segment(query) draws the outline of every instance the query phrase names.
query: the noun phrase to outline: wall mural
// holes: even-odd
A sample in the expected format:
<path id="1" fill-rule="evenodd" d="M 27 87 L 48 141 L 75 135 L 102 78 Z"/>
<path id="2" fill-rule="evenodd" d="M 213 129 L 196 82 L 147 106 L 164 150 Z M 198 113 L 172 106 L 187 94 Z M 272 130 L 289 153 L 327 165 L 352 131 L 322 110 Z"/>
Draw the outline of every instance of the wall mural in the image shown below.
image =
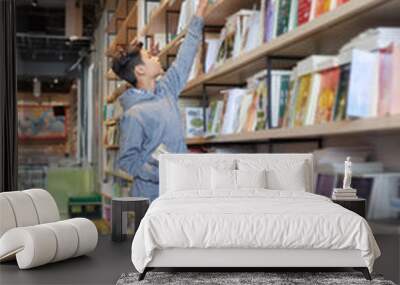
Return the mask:
<path id="1" fill-rule="evenodd" d="M 18 105 L 18 138 L 24 140 L 28 139 L 31 140 L 38 140 L 66 139 L 67 135 L 67 106 L 38 105 Z"/>

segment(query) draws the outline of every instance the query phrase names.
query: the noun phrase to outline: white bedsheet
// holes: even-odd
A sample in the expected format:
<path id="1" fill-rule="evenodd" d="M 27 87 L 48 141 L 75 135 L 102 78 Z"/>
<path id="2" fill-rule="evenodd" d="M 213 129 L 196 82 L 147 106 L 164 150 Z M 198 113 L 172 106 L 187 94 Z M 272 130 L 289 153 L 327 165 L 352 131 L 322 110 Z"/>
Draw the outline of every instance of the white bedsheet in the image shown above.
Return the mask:
<path id="1" fill-rule="evenodd" d="M 359 249 L 367 267 L 372 272 L 374 260 L 381 254 L 367 222 L 360 216 L 335 204 L 325 197 L 304 192 L 261 190 L 253 190 L 227 194 L 221 194 L 221 197 L 204 196 L 200 197 L 194 192 L 185 192 L 185 197 L 179 197 L 172 194 L 165 194 L 153 203 L 142 221 L 134 238 L 132 246 L 132 261 L 136 269 L 141 273 L 152 258 L 155 249 L 176 248 L 257 248 L 322 249 Z"/>

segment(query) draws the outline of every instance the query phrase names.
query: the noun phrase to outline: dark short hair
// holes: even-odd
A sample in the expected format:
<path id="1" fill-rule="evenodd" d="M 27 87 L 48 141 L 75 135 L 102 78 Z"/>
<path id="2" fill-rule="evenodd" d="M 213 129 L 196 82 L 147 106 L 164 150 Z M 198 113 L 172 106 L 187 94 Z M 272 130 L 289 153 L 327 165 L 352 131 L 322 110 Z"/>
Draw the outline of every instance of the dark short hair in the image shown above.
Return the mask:
<path id="1" fill-rule="evenodd" d="M 137 79 L 134 72 L 135 65 L 136 66 L 143 63 L 140 52 L 143 46 L 142 42 L 140 42 L 130 45 L 126 48 L 121 48 L 112 55 L 113 58 L 112 63 L 112 69 L 115 74 L 121 79 L 126 81 L 132 85 L 136 87 Z"/>

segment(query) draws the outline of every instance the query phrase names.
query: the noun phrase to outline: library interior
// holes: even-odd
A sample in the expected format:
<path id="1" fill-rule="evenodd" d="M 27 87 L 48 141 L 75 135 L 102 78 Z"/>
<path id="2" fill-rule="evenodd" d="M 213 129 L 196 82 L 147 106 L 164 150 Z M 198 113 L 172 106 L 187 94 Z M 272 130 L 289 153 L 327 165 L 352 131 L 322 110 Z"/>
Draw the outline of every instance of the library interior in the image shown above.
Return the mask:
<path id="1" fill-rule="evenodd" d="M 0 284 L 362 284 L 370 284 L 365 278 L 381 284 L 400 284 L 400 0 L 0 0 L 0 194 Z"/>

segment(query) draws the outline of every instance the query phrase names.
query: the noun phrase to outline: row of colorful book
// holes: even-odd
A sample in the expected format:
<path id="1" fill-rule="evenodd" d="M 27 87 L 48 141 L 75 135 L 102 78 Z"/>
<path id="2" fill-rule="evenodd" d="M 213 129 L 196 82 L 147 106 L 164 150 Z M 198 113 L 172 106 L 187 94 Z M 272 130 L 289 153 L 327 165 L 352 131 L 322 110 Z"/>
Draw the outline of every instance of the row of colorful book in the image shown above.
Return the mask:
<path id="1" fill-rule="evenodd" d="M 207 132 L 201 130 L 204 123 L 198 120 L 204 117 L 202 108 L 189 108 L 186 118 L 187 126 L 198 134 L 207 135 L 215 135 L 248 132 L 280 127 L 298 127 L 356 118 L 362 118 L 400 114 L 400 47 L 400 28 L 376 28 L 365 32 L 355 38 L 343 47 L 337 56 L 313 55 L 299 62 L 292 71 L 276 70 L 271 71 L 271 93 L 267 87 L 267 71 L 262 71 L 248 80 L 247 88 L 240 89 L 236 88 L 222 92 L 222 99 L 212 100 L 206 114 L 207 124 Z M 188 137 L 194 136 L 194 132 L 187 131 Z M 195 126 L 189 122 L 197 122 Z"/>
<path id="2" fill-rule="evenodd" d="M 208 72 L 224 63 L 228 59 L 237 57 L 258 47 L 264 43 L 268 42 L 281 35 L 287 33 L 327 12 L 334 10 L 339 6 L 349 1 L 347 0 L 261 0 L 259 9 L 243 9 L 227 18 L 226 24 L 219 34 L 206 33 L 206 51 L 204 71 L 196 65 L 192 71 L 191 79 L 203 71 Z"/>
<path id="3" fill-rule="evenodd" d="M 312 56 L 298 63 L 293 72 L 291 87 L 288 97 L 282 101 L 286 109 L 282 127 L 291 127 L 318 124 L 333 121 L 356 118 L 364 118 L 400 114 L 400 64 L 400 28 L 376 28 L 364 32 L 345 45 L 337 56 Z"/>

